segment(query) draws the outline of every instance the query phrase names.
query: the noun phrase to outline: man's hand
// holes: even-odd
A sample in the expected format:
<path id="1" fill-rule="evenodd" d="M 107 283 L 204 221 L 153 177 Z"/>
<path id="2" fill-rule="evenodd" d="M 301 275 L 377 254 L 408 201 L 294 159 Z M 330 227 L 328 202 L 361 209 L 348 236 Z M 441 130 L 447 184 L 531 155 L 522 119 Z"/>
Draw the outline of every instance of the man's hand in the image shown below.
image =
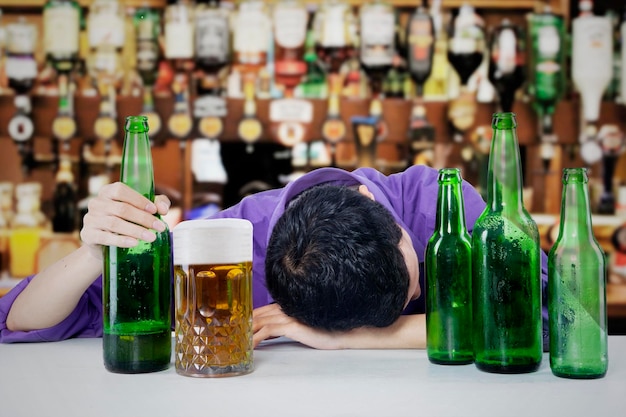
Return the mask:
<path id="1" fill-rule="evenodd" d="M 311 328 L 286 315 L 282 310 L 278 304 L 272 304 L 255 309 L 253 313 L 253 328 L 254 336 L 253 340 L 255 349 L 263 340 L 275 338 L 283 336 L 299 342 L 316 349 L 339 349 L 338 340 L 340 333 L 325 331 Z"/>
<path id="2" fill-rule="evenodd" d="M 342 332 L 332 332 L 311 328 L 286 315 L 277 304 L 271 304 L 266 306 L 255 309 L 253 315 L 254 347 L 264 340 L 283 336 L 317 349 L 392 349 L 425 348 L 426 343 L 425 320 L 425 314 L 400 316 L 392 325 L 384 328 L 364 327 Z"/>
<path id="3" fill-rule="evenodd" d="M 157 213 L 163 215 L 169 210 L 170 202 L 166 196 L 157 196 L 154 203 L 121 182 L 117 182 L 104 186 L 96 197 L 90 200 L 87 213 L 84 217 L 84 224 L 80 234 L 82 242 L 89 246 L 93 255 L 97 257 L 101 257 L 100 245 L 116 246 L 128 248 L 136 246 L 139 239 L 150 242 L 156 240 L 156 235 L 152 230 L 161 231 L 165 230 L 165 223 L 153 216 Z"/>

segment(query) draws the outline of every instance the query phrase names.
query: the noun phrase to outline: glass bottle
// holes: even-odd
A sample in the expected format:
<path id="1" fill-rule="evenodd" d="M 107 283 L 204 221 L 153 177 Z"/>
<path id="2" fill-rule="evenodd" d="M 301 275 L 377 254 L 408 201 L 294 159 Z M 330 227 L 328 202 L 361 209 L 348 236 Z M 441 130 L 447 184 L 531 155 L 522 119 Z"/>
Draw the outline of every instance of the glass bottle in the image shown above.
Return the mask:
<path id="1" fill-rule="evenodd" d="M 66 157 L 60 161 L 59 170 L 56 175 L 56 184 L 53 197 L 54 213 L 52 219 L 52 226 L 53 232 L 57 232 L 70 233 L 74 231 L 76 227 L 76 219 L 77 205 L 76 192 L 74 182 L 74 177 L 72 170 L 71 161 Z"/>
<path id="2" fill-rule="evenodd" d="M 38 73 L 35 53 L 37 38 L 37 30 L 35 25 L 26 21 L 25 17 L 20 17 L 18 20 L 7 25 L 6 53 L 5 70 L 9 87 L 13 89 L 17 95 L 24 95 L 29 93 L 33 87 Z"/>
<path id="3" fill-rule="evenodd" d="M 194 12 L 195 2 L 191 0 L 168 0 L 164 15 L 164 39 L 165 41 L 164 54 L 166 58 L 177 72 L 183 72 L 188 71 L 193 68 L 195 27 L 194 22 Z"/>
<path id="4" fill-rule="evenodd" d="M 516 131 L 516 119 L 514 113 L 495 113 L 492 120 L 493 135 L 489 162 L 487 206 L 476 222 L 472 233 L 473 307 L 475 363 L 480 370 L 499 373 L 517 373 L 532 372 L 538 369 L 542 358 L 541 269 L 540 245 L 537 225 L 523 205 L 522 192 L 522 178 L 519 147 Z"/>
<path id="5" fill-rule="evenodd" d="M 499 26 L 495 28 L 492 34 L 490 46 L 490 57 L 488 71 L 488 76 L 489 80 L 498 93 L 499 111 L 506 112 L 512 111 L 515 93 L 522 85 L 525 80 L 525 48 L 521 31 L 518 27 L 513 25 L 509 19 L 504 18 Z"/>
<path id="6" fill-rule="evenodd" d="M 72 70 L 78 58 L 81 11 L 80 6 L 76 0 L 48 0 L 43 9 L 43 20 L 44 32 L 43 36 L 45 53 L 48 60 L 58 72 L 68 72 Z"/>
<path id="7" fill-rule="evenodd" d="M 316 99 L 326 98 L 327 94 L 327 87 L 326 74 L 319 61 L 315 47 L 315 40 L 313 30 L 308 30 L 305 46 L 304 62 L 306 63 L 307 70 L 302 82 L 298 88 L 300 97 L 305 98 L 318 98 Z"/>
<path id="8" fill-rule="evenodd" d="M 300 82 L 307 70 L 307 66 L 303 58 L 307 34 L 308 18 L 308 13 L 305 5 L 298 0 L 279 0 L 274 6 L 272 15 L 273 23 L 273 36 L 275 44 L 274 51 L 274 61 L 275 81 L 278 87 L 282 89 L 286 97 L 292 97 L 294 89 Z"/>
<path id="9" fill-rule="evenodd" d="M 606 374 L 608 363 L 606 295 L 607 266 L 605 254 L 593 234 L 589 196 L 587 168 L 565 168 L 562 177 L 563 187 L 559 235 L 548 256 L 548 295 L 550 346 L 550 365 L 553 373 L 557 376 L 568 378 L 601 378 Z"/>
<path id="10" fill-rule="evenodd" d="M 605 16 L 595 16 L 592 11 L 593 2 L 580 0 L 580 15 L 572 19 L 571 77 L 576 89 L 580 94 L 582 103 L 582 118 L 587 126 L 598 123 L 601 99 L 613 76 L 613 33 L 610 19 Z M 583 143 L 595 137 L 581 137 Z M 584 159 L 587 152 L 581 152 Z M 589 160 L 585 161 L 589 163 L 596 162 Z M 593 133 L 597 133 L 596 128 Z"/>
<path id="11" fill-rule="evenodd" d="M 13 183 L 8 181 L 0 182 L 0 278 L 8 271 L 9 259 L 9 246 L 10 226 L 14 215 L 13 206 Z"/>
<path id="12" fill-rule="evenodd" d="M 439 186 L 435 230 L 427 244 L 425 258 L 426 288 L 426 315 L 427 353 L 430 361 L 439 364 L 466 364 L 473 362 L 472 335 L 472 290 L 471 259 L 472 253 L 470 237 L 465 224 L 465 211 L 461 186 L 462 182 L 459 168 L 444 168 L 439 171 L 438 182 Z"/>
<path id="13" fill-rule="evenodd" d="M 152 243 L 140 240 L 136 246 L 129 248 L 110 246 L 104 246 L 103 293 L 103 341 L 104 363 L 107 370 L 118 373 L 139 373 L 159 371 L 165 369 L 169 366 L 171 354 L 171 329 L 170 302 L 172 269 L 170 232 L 167 228 L 162 232 L 156 232 L 156 240 Z M 147 118 L 143 116 L 128 116 L 126 121 L 120 180 L 150 200 L 154 200 L 155 192 L 151 151 L 148 133 Z"/>
<path id="14" fill-rule="evenodd" d="M 378 97 L 382 92 L 382 82 L 388 71 L 391 69 L 396 51 L 395 47 L 396 37 L 396 25 L 394 9 L 390 4 L 382 0 L 374 0 L 373 2 L 363 4 L 360 9 L 359 18 L 360 48 L 360 58 L 361 66 L 369 78 L 372 93 L 372 97 Z"/>
<path id="15" fill-rule="evenodd" d="M 35 258 L 37 252 L 40 246 L 43 235 L 50 230 L 50 223 L 41 210 L 41 199 L 42 185 L 38 182 L 26 182 L 17 185 L 15 191 L 17 202 L 17 211 L 11 223 L 9 243 L 10 265 L 10 276 L 14 278 L 24 278 L 37 272 Z"/>
<path id="16" fill-rule="evenodd" d="M 427 11 L 423 5 L 419 5 L 415 10 L 411 16 L 406 30 L 408 47 L 407 52 L 408 70 L 416 86 L 416 96 L 420 98 L 423 96 L 424 85 L 429 77 L 432 70 L 435 42 L 435 29 L 432 16 Z"/>
<path id="17" fill-rule="evenodd" d="M 203 0 L 197 2 L 195 10 L 195 58 L 196 66 L 207 74 L 216 74 L 230 62 L 230 32 L 229 11 L 225 8 L 220 6 L 219 0 Z"/>
<path id="18" fill-rule="evenodd" d="M 340 68 L 349 57 L 349 50 L 353 48 L 356 34 L 356 19 L 349 3 L 342 0 L 324 0 L 318 11 L 314 14 L 312 25 L 315 36 L 317 54 L 320 60 L 325 64 L 327 72 L 335 76 L 340 73 Z"/>
<path id="19" fill-rule="evenodd" d="M 244 85 L 248 82 L 256 83 L 259 71 L 266 66 L 268 57 L 272 27 L 272 21 L 266 5 L 264 1 L 256 0 L 244 0 L 239 3 L 238 8 L 233 18 L 233 41 L 234 63 L 236 67 L 242 76 Z"/>

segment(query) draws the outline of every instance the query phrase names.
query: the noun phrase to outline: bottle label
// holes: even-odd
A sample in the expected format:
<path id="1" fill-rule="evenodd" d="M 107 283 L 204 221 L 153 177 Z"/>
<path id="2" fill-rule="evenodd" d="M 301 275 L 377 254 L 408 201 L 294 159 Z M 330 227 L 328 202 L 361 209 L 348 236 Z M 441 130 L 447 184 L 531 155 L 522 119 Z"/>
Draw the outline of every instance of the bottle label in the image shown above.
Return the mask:
<path id="1" fill-rule="evenodd" d="M 75 120 L 71 117 L 67 116 L 57 116 L 52 123 L 52 132 L 55 138 L 60 141 L 66 141 L 74 137 L 76 132 L 77 128 Z"/>
<path id="2" fill-rule="evenodd" d="M 553 74 L 560 70 L 560 66 L 558 56 L 561 46 L 561 42 L 559 34 L 555 26 L 545 26 L 538 29 L 537 50 L 538 56 L 536 70 L 542 73 Z"/>
<path id="3" fill-rule="evenodd" d="M 153 71 L 157 71 L 158 59 L 158 46 L 153 40 L 147 39 L 137 39 L 137 70 L 144 72 Z"/>
<path id="4" fill-rule="evenodd" d="M 8 132 L 10 137 L 17 142 L 25 142 L 29 140 L 33 135 L 34 131 L 34 125 L 31 119 L 26 116 L 22 114 L 17 114 L 9 120 L 8 128 Z"/>
<path id="5" fill-rule="evenodd" d="M 302 123 L 311 123 L 313 119 L 313 105 L 311 101 L 296 99 L 282 99 L 278 100 L 273 100 L 270 105 L 270 121 L 275 122 L 292 121 Z"/>
<path id="6" fill-rule="evenodd" d="M 223 123 L 221 118 L 212 116 L 207 116 L 200 118 L 198 128 L 199 132 L 205 137 L 211 139 L 215 139 L 219 137 L 223 130 Z"/>
<path id="7" fill-rule="evenodd" d="M 238 126 L 238 134 L 241 140 L 249 144 L 253 143 L 260 139 L 263 129 L 261 124 L 259 120 L 255 118 L 246 118 L 241 120 Z"/>
<path id="8" fill-rule="evenodd" d="M 340 4 L 335 4 L 327 7 L 324 11 L 323 15 L 324 19 L 321 25 L 322 31 L 321 36 L 318 37 L 322 46 L 328 48 L 341 48 L 347 46 L 346 9 L 344 5 Z"/>
<path id="9" fill-rule="evenodd" d="M 7 26 L 7 44 L 6 49 L 8 54 L 23 55 L 29 55 L 34 54 L 36 39 L 36 30 L 33 25 L 26 23 L 14 23 Z"/>
<path id="10" fill-rule="evenodd" d="M 505 27 L 498 35 L 495 46 L 492 50 L 492 59 L 501 74 L 508 74 L 513 73 L 516 67 L 517 66 L 523 64 L 517 60 L 522 55 L 517 53 L 517 38 L 514 30 Z"/>
<path id="11" fill-rule="evenodd" d="M 20 80 L 35 79 L 37 76 L 37 63 L 33 56 L 21 56 L 17 57 L 13 56 L 7 56 L 5 63 L 5 71 L 7 78 L 11 79 Z"/>
<path id="12" fill-rule="evenodd" d="M 123 17 L 118 13 L 114 7 L 109 9 L 102 9 L 95 13 L 90 12 L 88 22 L 88 41 L 91 48 L 96 48 L 102 45 L 111 45 L 117 48 L 123 47 L 125 39 L 125 31 Z"/>
<path id="13" fill-rule="evenodd" d="M 346 134 L 346 127 L 344 122 L 340 119 L 327 119 L 322 126 L 322 136 L 324 140 L 332 144 L 336 144 L 344 139 Z"/>
<path id="14" fill-rule="evenodd" d="M 251 7 L 255 4 L 245 3 L 240 6 L 239 14 L 235 20 L 234 43 L 234 50 L 243 55 L 253 57 L 259 54 L 266 53 L 269 46 L 269 41 L 268 34 L 271 29 L 271 22 L 261 7 L 262 4 L 257 7 Z"/>
<path id="15" fill-rule="evenodd" d="M 365 65 L 372 66 L 381 66 L 392 65 L 394 53 L 395 17 L 387 8 L 372 6 L 362 10 L 360 31 L 361 35 L 361 60 Z"/>
<path id="16" fill-rule="evenodd" d="M 178 139 L 182 139 L 186 138 L 191 131 L 193 122 L 190 116 L 186 113 L 175 113 L 171 115 L 168 121 L 168 128 L 171 134 Z"/>
<path id="17" fill-rule="evenodd" d="M 287 147 L 292 147 L 304 140 L 306 132 L 306 130 L 303 124 L 297 122 L 290 121 L 286 122 L 283 122 L 278 125 L 277 132 L 277 137 L 279 142 L 283 145 Z"/>
<path id="18" fill-rule="evenodd" d="M 94 126 L 94 133 L 98 139 L 106 141 L 114 137 L 117 132 L 117 124 L 115 119 L 109 116 L 101 116 L 96 119 Z"/>
<path id="19" fill-rule="evenodd" d="M 408 42 L 410 47 L 410 68 L 412 72 L 417 73 L 426 72 L 430 71 L 432 59 L 432 51 L 434 40 L 432 23 L 428 17 L 418 16 L 410 21 Z"/>
<path id="20" fill-rule="evenodd" d="M 58 54 L 74 54 L 78 53 L 79 43 L 79 20 L 80 18 L 78 9 L 73 7 L 53 7 L 45 10 L 44 15 L 44 47 L 45 51 L 53 55 Z"/>
<path id="21" fill-rule="evenodd" d="M 193 57 L 194 50 L 193 27 L 187 22 L 167 22 L 165 26 L 165 54 L 168 59 L 189 59 Z"/>
<path id="22" fill-rule="evenodd" d="M 305 40 L 308 17 L 308 13 L 304 7 L 282 6 L 279 2 L 274 10 L 274 28 L 275 40 L 277 44 L 284 48 L 288 48 L 292 49 L 297 48 L 303 45 Z"/>
<path id="23" fill-rule="evenodd" d="M 205 10 L 196 16 L 196 56 L 199 58 L 211 58 L 218 62 L 228 62 L 229 41 L 229 29 L 227 17 L 219 11 L 213 10 Z"/>
<path id="24" fill-rule="evenodd" d="M 468 91 L 467 93 L 463 93 L 450 103 L 448 111 L 448 118 L 456 129 L 463 132 L 470 128 L 474 124 L 476 109 L 476 101 L 474 95 Z"/>

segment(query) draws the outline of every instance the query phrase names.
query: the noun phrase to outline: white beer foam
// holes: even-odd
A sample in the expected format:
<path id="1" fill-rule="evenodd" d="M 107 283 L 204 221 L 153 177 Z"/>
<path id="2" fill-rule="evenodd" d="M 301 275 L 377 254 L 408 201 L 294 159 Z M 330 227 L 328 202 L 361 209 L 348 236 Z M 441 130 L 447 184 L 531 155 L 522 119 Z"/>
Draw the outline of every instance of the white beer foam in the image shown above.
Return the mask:
<path id="1" fill-rule="evenodd" d="M 174 265 L 238 263 L 252 261 L 253 255 L 253 227 L 250 221 L 243 219 L 196 219 L 179 222 L 173 229 L 173 251 Z"/>

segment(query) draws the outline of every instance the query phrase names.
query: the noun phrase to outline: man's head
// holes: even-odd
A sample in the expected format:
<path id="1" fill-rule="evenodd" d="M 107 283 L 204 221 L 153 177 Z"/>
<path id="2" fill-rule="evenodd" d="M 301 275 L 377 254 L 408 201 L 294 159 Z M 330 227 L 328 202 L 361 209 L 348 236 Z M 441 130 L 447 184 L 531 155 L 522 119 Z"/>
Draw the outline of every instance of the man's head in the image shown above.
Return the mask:
<path id="1" fill-rule="evenodd" d="M 268 246 L 265 265 L 267 285 L 270 293 L 286 314 L 312 327 L 330 330 L 347 330 L 364 326 L 386 327 L 398 318 L 407 302 L 410 280 L 405 257 L 399 246 L 403 233 L 388 210 L 361 192 L 344 186 L 320 185 L 307 190 L 294 199 L 274 227 Z"/>

